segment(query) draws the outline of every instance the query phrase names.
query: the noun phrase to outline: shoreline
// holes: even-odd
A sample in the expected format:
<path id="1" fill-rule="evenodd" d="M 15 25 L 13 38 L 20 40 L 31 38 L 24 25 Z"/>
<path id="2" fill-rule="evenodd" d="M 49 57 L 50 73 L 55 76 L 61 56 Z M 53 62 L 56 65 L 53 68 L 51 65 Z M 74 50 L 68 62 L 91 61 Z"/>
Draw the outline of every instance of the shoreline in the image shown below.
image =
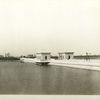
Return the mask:
<path id="1" fill-rule="evenodd" d="M 70 60 L 56 60 L 52 59 L 48 61 L 51 62 L 47 65 L 51 65 L 62 66 L 73 68 L 82 69 L 91 70 L 100 71 L 100 60 L 93 60 L 95 61 L 91 60 L 90 61 L 82 60 L 74 60 L 76 59 L 72 60 L 74 59 Z M 19 61 L 22 61 L 28 63 L 34 63 L 38 60 L 37 59 L 23 58 Z M 99 62 L 94 62 L 97 61 Z"/>
<path id="2" fill-rule="evenodd" d="M 51 63 L 48 65 L 53 65 L 60 66 L 64 67 L 62 66 L 71 68 L 80 69 L 89 70 L 100 71 L 100 66 L 92 66 L 79 64 L 75 65 L 76 64 L 64 64 L 58 63 L 60 64 L 55 63 Z"/>

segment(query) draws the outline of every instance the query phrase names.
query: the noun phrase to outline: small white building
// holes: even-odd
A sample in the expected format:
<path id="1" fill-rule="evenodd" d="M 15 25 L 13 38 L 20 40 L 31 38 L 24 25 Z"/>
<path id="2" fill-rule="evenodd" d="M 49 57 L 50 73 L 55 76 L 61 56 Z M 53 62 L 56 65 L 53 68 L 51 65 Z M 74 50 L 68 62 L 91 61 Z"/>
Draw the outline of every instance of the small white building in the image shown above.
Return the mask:
<path id="1" fill-rule="evenodd" d="M 41 52 L 43 53 L 38 53 L 36 54 L 36 58 L 41 61 L 45 61 L 50 60 L 51 56 L 51 53 L 49 52 Z"/>
<path id="2" fill-rule="evenodd" d="M 74 55 L 74 52 L 59 52 L 58 55 L 59 60 L 63 60 L 68 59 L 66 60 L 73 59 Z"/>

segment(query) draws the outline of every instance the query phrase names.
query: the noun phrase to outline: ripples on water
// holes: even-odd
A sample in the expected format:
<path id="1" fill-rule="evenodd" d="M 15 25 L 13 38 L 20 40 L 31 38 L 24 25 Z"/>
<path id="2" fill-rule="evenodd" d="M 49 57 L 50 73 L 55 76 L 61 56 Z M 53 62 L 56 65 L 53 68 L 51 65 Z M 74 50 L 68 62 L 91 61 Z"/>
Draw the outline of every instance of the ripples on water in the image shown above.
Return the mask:
<path id="1" fill-rule="evenodd" d="M 75 94 L 100 94 L 100 72 L 98 71 L 92 71 L 80 69 L 75 69 L 66 67 L 58 66 L 38 66 L 31 63 L 10 62 L 0 62 L 0 94 Z"/>

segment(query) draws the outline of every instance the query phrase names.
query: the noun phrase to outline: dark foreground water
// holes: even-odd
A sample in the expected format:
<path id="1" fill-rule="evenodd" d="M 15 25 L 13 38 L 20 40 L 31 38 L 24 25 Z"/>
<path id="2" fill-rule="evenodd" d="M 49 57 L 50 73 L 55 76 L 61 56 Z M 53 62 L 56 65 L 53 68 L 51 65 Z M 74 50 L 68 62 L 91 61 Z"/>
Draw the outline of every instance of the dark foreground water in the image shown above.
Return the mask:
<path id="1" fill-rule="evenodd" d="M 92 71 L 79 69 L 75 69 L 66 67 L 58 66 L 38 66 L 31 63 L 10 62 L 0 62 L 0 94 L 75 94 L 73 95 L 78 94 L 78 95 L 81 94 L 100 94 L 100 72 L 98 71 Z"/>

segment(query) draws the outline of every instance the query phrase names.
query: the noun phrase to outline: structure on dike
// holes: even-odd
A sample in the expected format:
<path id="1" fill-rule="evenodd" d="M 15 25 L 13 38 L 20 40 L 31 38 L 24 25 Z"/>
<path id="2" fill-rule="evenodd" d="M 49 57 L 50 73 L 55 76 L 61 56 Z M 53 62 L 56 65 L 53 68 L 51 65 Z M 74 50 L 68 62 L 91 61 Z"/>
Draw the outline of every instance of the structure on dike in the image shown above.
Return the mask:
<path id="1" fill-rule="evenodd" d="M 63 60 L 67 59 L 67 60 L 75 58 L 74 57 L 74 52 L 59 52 L 58 54 L 58 58 L 59 60 Z"/>

